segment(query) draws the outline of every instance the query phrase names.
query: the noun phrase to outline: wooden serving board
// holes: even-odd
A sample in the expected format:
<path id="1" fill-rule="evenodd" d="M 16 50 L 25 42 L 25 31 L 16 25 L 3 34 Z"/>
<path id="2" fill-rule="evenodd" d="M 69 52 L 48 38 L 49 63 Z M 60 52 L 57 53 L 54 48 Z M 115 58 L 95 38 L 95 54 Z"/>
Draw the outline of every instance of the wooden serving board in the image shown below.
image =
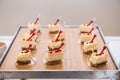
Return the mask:
<path id="1" fill-rule="evenodd" d="M 1 65 L 0 70 L 115 70 L 117 69 L 115 64 L 108 50 L 105 50 L 109 53 L 107 65 L 103 67 L 99 68 L 95 68 L 88 65 L 89 63 L 88 58 L 89 60 L 89 55 L 84 54 L 81 47 L 80 40 L 80 32 L 79 28 L 64 28 L 65 34 L 65 41 L 64 57 L 62 63 L 57 65 L 45 65 L 43 61 L 45 57 L 47 48 L 47 44 L 50 39 L 53 35 L 49 34 L 47 28 L 42 28 L 42 32 L 39 38 L 40 42 L 38 42 L 37 46 L 37 50 L 33 55 L 33 56 L 37 61 L 34 65 L 28 66 L 24 66 L 16 67 L 16 60 L 17 56 L 21 49 L 20 48 L 20 41 L 22 38 L 24 33 L 29 31 L 27 27 L 20 27 L 19 31 L 14 40 L 11 46 L 10 45 L 9 51 L 5 54 L 7 54 Z M 94 31 L 94 32 L 97 36 L 97 38 L 95 39 L 98 43 L 99 49 L 101 49 L 103 47 L 104 43 L 104 41 L 98 28 L 96 27 Z"/>

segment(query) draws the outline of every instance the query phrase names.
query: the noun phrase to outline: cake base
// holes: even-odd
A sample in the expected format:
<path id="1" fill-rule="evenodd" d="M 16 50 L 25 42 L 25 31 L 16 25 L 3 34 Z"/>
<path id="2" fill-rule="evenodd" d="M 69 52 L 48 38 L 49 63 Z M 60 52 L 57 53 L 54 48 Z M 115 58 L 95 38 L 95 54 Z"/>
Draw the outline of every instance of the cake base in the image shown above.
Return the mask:
<path id="1" fill-rule="evenodd" d="M 65 39 L 64 38 L 59 41 L 64 41 Z"/>
<path id="2" fill-rule="evenodd" d="M 49 31 L 49 33 L 53 34 L 57 34 L 59 32 L 57 31 Z"/>
<path id="3" fill-rule="evenodd" d="M 83 45 L 85 43 L 81 41 L 81 45 Z"/>
<path id="4" fill-rule="evenodd" d="M 108 61 L 97 64 L 93 64 L 91 61 L 90 63 L 92 67 L 94 67 L 98 68 L 102 66 L 105 66 L 107 62 Z"/>
<path id="5" fill-rule="evenodd" d="M 39 29 L 37 33 L 41 33 L 41 31 Z"/>
<path id="6" fill-rule="evenodd" d="M 92 50 L 85 52 L 83 50 L 84 53 L 88 55 L 93 53 L 93 52 L 97 53 L 97 49 L 95 50 L 92 51 Z"/>
<path id="7" fill-rule="evenodd" d="M 39 30 L 37 31 L 34 32 L 36 33 L 41 33 L 41 31 Z M 31 30 L 29 31 L 34 33 L 33 30 Z"/>
<path id="8" fill-rule="evenodd" d="M 88 32 L 81 31 L 80 33 L 83 34 L 88 33 Z"/>
<path id="9" fill-rule="evenodd" d="M 58 60 L 54 61 L 49 61 L 45 63 L 48 65 L 54 65 L 59 64 L 63 61 L 61 60 Z"/>
<path id="10" fill-rule="evenodd" d="M 50 51 L 57 50 L 59 48 L 55 48 L 53 49 L 48 46 L 48 50 Z"/>
<path id="11" fill-rule="evenodd" d="M 21 61 L 17 60 L 16 63 L 20 65 L 26 65 L 31 63 L 30 59 L 29 61 Z"/>
<path id="12" fill-rule="evenodd" d="M 52 48 L 48 46 L 48 50 L 51 51 L 56 49 L 54 48 L 53 50 Z"/>
<path id="13" fill-rule="evenodd" d="M 37 33 L 38 38 L 39 37 L 41 33 L 40 29 Z"/>
<path id="14" fill-rule="evenodd" d="M 36 50 L 36 46 L 32 48 L 29 49 L 32 51 Z M 22 50 L 26 50 L 28 48 L 22 48 Z"/>

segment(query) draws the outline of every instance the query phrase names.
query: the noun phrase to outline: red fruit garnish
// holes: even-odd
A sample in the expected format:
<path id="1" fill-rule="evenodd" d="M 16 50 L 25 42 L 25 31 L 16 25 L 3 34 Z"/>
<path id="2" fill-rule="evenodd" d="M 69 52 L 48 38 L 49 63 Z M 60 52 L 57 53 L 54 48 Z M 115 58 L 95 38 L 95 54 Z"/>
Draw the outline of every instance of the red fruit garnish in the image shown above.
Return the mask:
<path id="1" fill-rule="evenodd" d="M 51 51 L 60 52 L 62 47 L 64 44 L 65 43 L 61 43 L 60 47 L 59 47 L 55 50 L 49 50 L 50 54 L 51 53 L 53 52 Z"/>
<path id="2" fill-rule="evenodd" d="M 36 24 L 38 22 L 39 18 L 36 18 L 35 22 L 33 23 Z"/>
<path id="3" fill-rule="evenodd" d="M 32 44 L 30 44 L 28 48 L 25 50 L 21 52 L 23 53 L 28 53 L 30 49 L 32 46 Z"/>
<path id="4" fill-rule="evenodd" d="M 31 39 L 35 34 L 34 32 L 27 40 L 28 41 L 32 40 Z"/>
<path id="5" fill-rule="evenodd" d="M 103 48 L 99 54 L 96 54 L 96 56 L 100 56 L 101 55 L 105 53 L 103 53 L 104 51 L 107 47 L 108 46 L 103 46 Z"/>
<path id="6" fill-rule="evenodd" d="M 31 43 L 27 49 L 26 49 L 25 53 L 29 52 L 29 51 L 32 46 L 32 45 Z"/>
<path id="7" fill-rule="evenodd" d="M 95 23 L 96 18 L 94 18 L 88 22 L 87 26 L 91 25 L 94 21 Z"/>
<path id="8" fill-rule="evenodd" d="M 98 36 L 96 35 L 95 34 L 90 42 L 91 43 L 93 43 L 94 39 Z"/>
<path id="9" fill-rule="evenodd" d="M 60 21 L 58 18 L 54 24 L 55 25 Z"/>
<path id="10" fill-rule="evenodd" d="M 63 31 L 60 30 L 58 33 L 58 35 L 55 41 L 58 41 L 58 39 L 60 35 Z"/>
<path id="11" fill-rule="evenodd" d="M 54 52 L 58 53 L 56 52 L 61 52 L 63 50 L 57 50 Z"/>
<path id="12" fill-rule="evenodd" d="M 61 43 L 60 47 L 56 49 L 59 50 L 60 50 L 64 44 L 65 43 Z"/>
<path id="13" fill-rule="evenodd" d="M 54 51 L 55 53 L 63 51 L 61 50 L 53 50 L 53 51 L 49 51 L 50 54 L 54 53 L 52 52 Z"/>
<path id="14" fill-rule="evenodd" d="M 31 34 L 35 33 L 36 29 L 34 29 L 29 33 Z"/>
<path id="15" fill-rule="evenodd" d="M 94 29 L 93 27 L 90 31 L 89 33 L 88 31 L 88 35 L 90 35 Z"/>
<path id="16" fill-rule="evenodd" d="M 92 19 L 87 25 L 87 26 L 91 25 L 94 21 Z"/>
<path id="17" fill-rule="evenodd" d="M 51 51 L 49 51 L 49 53 L 54 53 Z"/>

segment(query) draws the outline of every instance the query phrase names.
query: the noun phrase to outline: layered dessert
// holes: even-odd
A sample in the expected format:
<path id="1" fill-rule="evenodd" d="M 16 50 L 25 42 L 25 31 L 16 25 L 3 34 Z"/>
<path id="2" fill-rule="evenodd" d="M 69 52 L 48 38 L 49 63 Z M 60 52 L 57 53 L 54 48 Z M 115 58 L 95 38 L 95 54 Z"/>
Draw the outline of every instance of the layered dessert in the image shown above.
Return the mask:
<path id="1" fill-rule="evenodd" d="M 32 33 L 30 34 L 30 33 L 25 33 L 23 34 L 24 39 L 27 39 L 32 36 L 32 40 L 35 41 L 38 39 L 38 35 L 36 35 L 35 33 Z M 33 36 L 32 36 L 33 35 Z"/>
<path id="2" fill-rule="evenodd" d="M 59 22 L 60 20 L 58 18 L 54 24 L 49 24 L 48 27 L 48 31 L 51 33 L 57 33 L 59 30 L 60 26 Z"/>
<path id="3" fill-rule="evenodd" d="M 29 46 L 31 44 L 30 50 L 33 51 L 36 49 L 36 42 L 31 38 L 35 35 L 33 34 L 28 38 L 23 39 L 20 41 L 20 45 L 22 49 L 22 50 L 26 50 Z"/>
<path id="4" fill-rule="evenodd" d="M 65 32 L 61 30 L 56 34 L 56 35 L 54 39 L 56 41 L 63 41 L 65 38 Z"/>
<path id="5" fill-rule="evenodd" d="M 38 22 L 39 18 L 38 17 L 34 23 L 28 23 L 28 27 L 30 31 L 30 33 L 35 33 L 39 34 L 40 32 L 40 24 Z"/>
<path id="6" fill-rule="evenodd" d="M 89 25 L 83 24 L 80 26 L 80 32 L 83 33 L 87 33 L 91 30 L 92 26 L 93 25 Z"/>
<path id="7" fill-rule="evenodd" d="M 52 51 L 49 51 L 47 52 L 45 60 L 46 60 L 46 64 L 51 65 L 52 65 L 56 64 L 61 63 L 61 62 L 63 58 L 63 51 L 61 50 L 56 50 Z"/>
<path id="8" fill-rule="evenodd" d="M 49 41 L 48 44 L 48 49 L 50 50 L 54 50 L 62 48 L 64 44 L 62 41 Z"/>
<path id="9" fill-rule="evenodd" d="M 104 46 L 100 53 L 92 53 L 92 54 L 89 60 L 90 60 L 91 65 L 95 67 L 100 67 L 98 66 L 104 65 L 108 62 L 107 61 L 108 54 L 105 52 L 103 51 L 108 47 Z"/>
<path id="10" fill-rule="evenodd" d="M 26 50 L 22 50 L 18 55 L 17 59 L 17 63 L 21 65 L 30 64 L 31 62 L 32 55 L 30 50 L 27 48 Z"/>
<path id="11" fill-rule="evenodd" d="M 96 19 L 92 19 L 91 22 L 90 20 L 88 24 L 82 24 L 80 27 L 80 32 L 82 33 L 86 33 L 90 32 L 90 31 L 92 28 L 92 24 L 95 20 Z"/>
<path id="12" fill-rule="evenodd" d="M 93 52 L 97 52 L 98 48 L 98 46 L 97 42 L 94 41 L 94 40 L 96 36 L 95 34 L 94 36 L 90 42 L 85 42 L 83 45 L 83 52 L 87 54 L 91 54 Z"/>
<path id="13" fill-rule="evenodd" d="M 95 29 L 93 28 L 90 30 L 91 31 L 86 34 L 81 34 L 80 36 L 81 44 L 85 44 L 83 43 L 86 42 L 91 41 L 94 35 L 92 35 L 92 31 Z"/>

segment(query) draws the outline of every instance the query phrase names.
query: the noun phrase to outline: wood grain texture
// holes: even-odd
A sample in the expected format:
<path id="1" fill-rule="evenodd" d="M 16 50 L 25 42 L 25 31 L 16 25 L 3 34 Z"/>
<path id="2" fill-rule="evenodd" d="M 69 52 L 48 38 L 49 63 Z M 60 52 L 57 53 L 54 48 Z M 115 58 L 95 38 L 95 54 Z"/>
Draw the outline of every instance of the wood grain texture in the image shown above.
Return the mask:
<path id="1" fill-rule="evenodd" d="M 116 68 L 109 54 L 107 65 L 105 67 L 99 68 L 94 68 L 88 65 L 89 61 L 88 60 L 90 56 L 89 55 L 85 55 L 82 51 L 82 48 L 80 43 L 79 45 L 80 37 L 80 33 L 79 28 L 64 28 L 65 34 L 65 39 L 64 43 L 65 41 L 64 57 L 62 63 L 57 65 L 51 66 L 45 65 L 43 61 L 45 57 L 47 48 L 47 44 L 48 42 L 54 35 L 50 36 L 52 35 L 48 33 L 48 29 L 46 28 L 42 28 L 42 32 L 39 38 L 40 42 L 38 42 L 37 46 L 37 50 L 34 54 L 33 52 L 33 57 L 36 58 L 37 62 L 36 61 L 35 65 L 29 66 L 24 66 L 16 67 L 16 60 L 17 56 L 21 49 L 20 48 L 20 40 L 22 39 L 23 35 L 23 33 L 28 32 L 30 31 L 26 28 L 21 28 L 16 38 L 7 54 L 7 55 L 0 69 L 1 70 L 116 70 Z M 98 52 L 101 49 L 104 44 L 104 43 L 97 28 L 95 28 L 94 33 L 97 34 L 97 38 L 95 39 L 98 43 L 99 48 Z M 106 50 L 108 53 L 108 54 L 110 53 Z"/>

